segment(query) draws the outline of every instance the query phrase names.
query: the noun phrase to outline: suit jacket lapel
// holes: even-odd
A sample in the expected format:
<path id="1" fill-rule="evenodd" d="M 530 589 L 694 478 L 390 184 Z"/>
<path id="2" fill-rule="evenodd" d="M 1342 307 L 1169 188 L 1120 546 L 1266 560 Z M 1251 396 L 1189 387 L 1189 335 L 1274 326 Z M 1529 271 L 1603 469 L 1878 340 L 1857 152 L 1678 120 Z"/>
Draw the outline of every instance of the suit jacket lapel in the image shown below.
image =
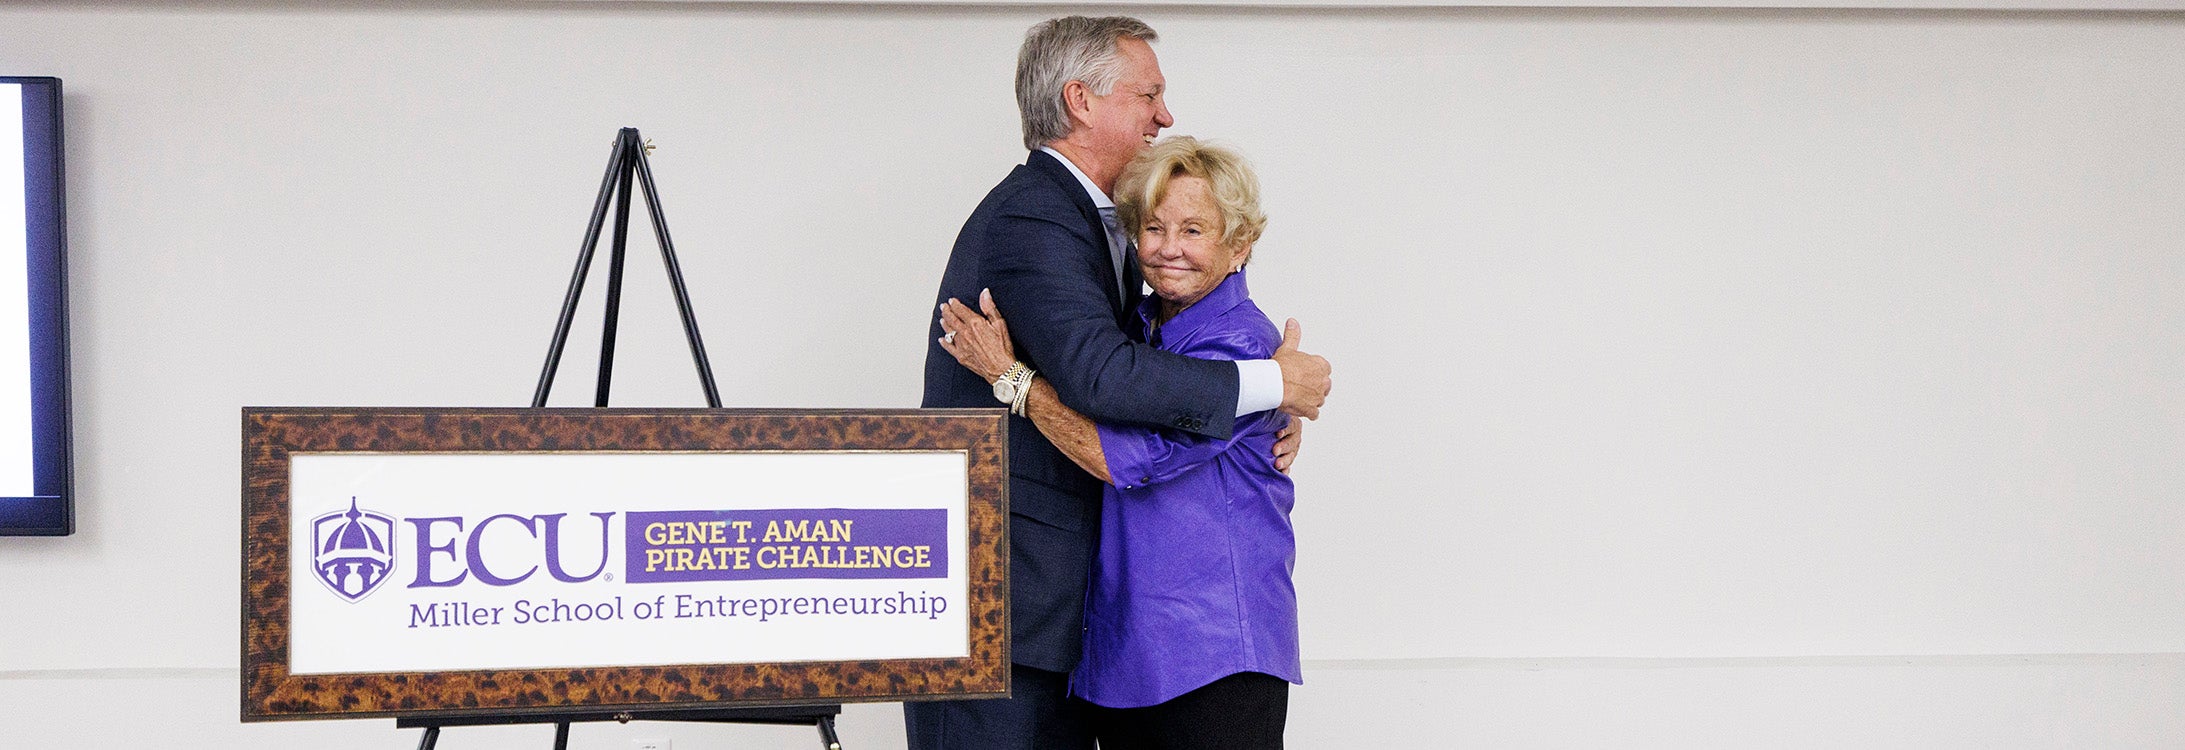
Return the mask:
<path id="1" fill-rule="evenodd" d="M 1099 266 L 1104 290 L 1121 328 L 1128 333 L 1136 329 L 1135 303 L 1129 299 L 1137 296 L 1138 283 L 1130 280 L 1135 274 L 1134 264 L 1129 257 L 1124 258 L 1125 275 L 1123 296 L 1118 296 L 1118 287 L 1108 249 L 1106 228 L 1097 208 L 1083 185 L 1058 159 L 1044 151 L 1032 150 L 1026 164 L 1034 168 L 1062 187 L 1087 224 L 1100 252 Z"/>
<path id="2" fill-rule="evenodd" d="M 1135 242 L 1127 244 L 1123 261 L 1124 275 L 1124 295 L 1122 317 L 1122 329 L 1136 340 L 1145 341 L 1142 317 L 1136 313 L 1143 300 L 1143 278 L 1135 258 Z"/>

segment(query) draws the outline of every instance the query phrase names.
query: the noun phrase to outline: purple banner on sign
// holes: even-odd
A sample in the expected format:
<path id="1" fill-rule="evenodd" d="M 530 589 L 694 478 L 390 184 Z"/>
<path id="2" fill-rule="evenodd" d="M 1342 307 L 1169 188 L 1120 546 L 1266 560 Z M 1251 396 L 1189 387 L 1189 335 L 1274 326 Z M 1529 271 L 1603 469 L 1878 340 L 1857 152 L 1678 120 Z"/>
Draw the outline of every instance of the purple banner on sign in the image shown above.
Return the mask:
<path id="1" fill-rule="evenodd" d="M 630 512 L 626 520 L 626 581 L 633 583 L 800 579 L 876 579 L 941 578 L 947 575 L 947 519 L 945 510 L 804 509 Z"/>

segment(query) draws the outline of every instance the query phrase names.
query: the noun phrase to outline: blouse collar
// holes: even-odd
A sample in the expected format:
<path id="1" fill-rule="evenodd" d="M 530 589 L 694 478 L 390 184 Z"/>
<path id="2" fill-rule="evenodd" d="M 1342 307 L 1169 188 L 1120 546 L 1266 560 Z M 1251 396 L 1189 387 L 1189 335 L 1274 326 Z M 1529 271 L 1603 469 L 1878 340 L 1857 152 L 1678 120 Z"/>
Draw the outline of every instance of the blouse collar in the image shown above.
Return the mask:
<path id="1" fill-rule="evenodd" d="M 1172 340 L 1195 333 L 1250 298 L 1244 271 L 1240 270 L 1226 277 L 1204 297 L 1178 313 L 1164 324 L 1158 324 L 1160 338 Z M 1148 296 L 1141 303 L 1139 313 L 1150 335 L 1155 330 L 1161 299 L 1155 296 Z"/>

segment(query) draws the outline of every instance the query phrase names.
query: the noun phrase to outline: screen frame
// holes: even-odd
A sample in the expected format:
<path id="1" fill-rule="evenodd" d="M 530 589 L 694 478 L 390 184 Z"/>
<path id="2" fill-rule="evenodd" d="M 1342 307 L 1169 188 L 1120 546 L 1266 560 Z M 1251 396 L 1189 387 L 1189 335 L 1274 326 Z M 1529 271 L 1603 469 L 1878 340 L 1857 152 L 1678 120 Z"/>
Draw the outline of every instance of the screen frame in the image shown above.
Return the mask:
<path id="1" fill-rule="evenodd" d="M 0 536 L 66 536 L 74 533 L 68 336 L 62 86 L 60 78 L 0 76 L 0 84 L 20 84 L 23 97 L 25 151 L 29 352 L 32 416 L 33 495 L 0 499 Z"/>

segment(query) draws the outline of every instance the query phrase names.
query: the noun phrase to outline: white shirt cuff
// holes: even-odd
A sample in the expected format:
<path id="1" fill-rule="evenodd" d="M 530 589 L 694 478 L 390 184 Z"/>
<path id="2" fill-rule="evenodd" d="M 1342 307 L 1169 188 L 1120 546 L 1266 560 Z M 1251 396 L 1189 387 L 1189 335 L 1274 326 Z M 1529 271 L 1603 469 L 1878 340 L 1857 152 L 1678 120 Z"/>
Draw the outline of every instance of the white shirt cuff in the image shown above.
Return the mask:
<path id="1" fill-rule="evenodd" d="M 1274 359 L 1235 361 L 1238 371 L 1239 385 L 1236 415 L 1240 417 L 1249 414 L 1279 408 L 1282 403 L 1284 389 L 1280 366 Z"/>

